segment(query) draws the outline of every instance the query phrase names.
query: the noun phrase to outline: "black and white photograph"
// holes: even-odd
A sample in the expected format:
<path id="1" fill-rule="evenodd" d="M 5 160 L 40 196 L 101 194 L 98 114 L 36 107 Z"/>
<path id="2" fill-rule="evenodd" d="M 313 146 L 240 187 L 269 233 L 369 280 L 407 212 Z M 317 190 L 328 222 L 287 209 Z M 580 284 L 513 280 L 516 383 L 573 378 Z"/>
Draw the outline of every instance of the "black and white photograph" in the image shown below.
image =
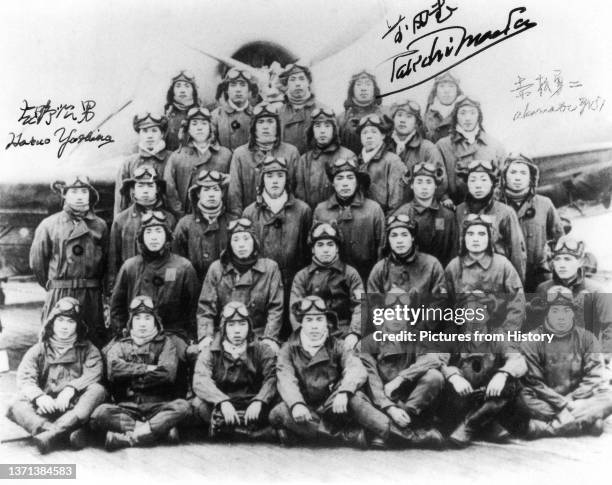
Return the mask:
<path id="1" fill-rule="evenodd" d="M 612 4 L 603 0 L 572 3 L 543 0 L 25 0 L 0 4 L 4 89 L 0 90 L 0 447 L 0 480 L 75 480 L 81 483 L 393 484 L 398 483 L 607 483 L 612 475 L 612 89 Z"/>

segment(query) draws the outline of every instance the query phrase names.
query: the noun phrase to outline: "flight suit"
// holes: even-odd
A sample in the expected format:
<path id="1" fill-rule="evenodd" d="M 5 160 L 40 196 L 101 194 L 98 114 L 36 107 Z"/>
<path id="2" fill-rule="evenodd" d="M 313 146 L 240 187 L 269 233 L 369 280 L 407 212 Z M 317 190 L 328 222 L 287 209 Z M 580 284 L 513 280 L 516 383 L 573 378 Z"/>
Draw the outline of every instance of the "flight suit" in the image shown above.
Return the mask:
<path id="1" fill-rule="evenodd" d="M 219 336 L 211 345 L 199 354 L 193 378 L 193 388 L 196 396 L 192 401 L 192 405 L 199 418 L 206 424 L 210 424 L 213 410 L 223 402 L 230 401 L 237 410 L 245 410 L 253 401 L 260 401 L 263 405 L 257 428 L 267 424 L 267 416 L 277 396 L 276 385 L 276 356 L 274 352 L 268 345 L 255 341 L 249 342 L 245 353 L 235 359 L 223 349 Z"/>
<path id="2" fill-rule="evenodd" d="M 386 146 L 383 144 L 369 162 L 365 163 L 360 154 L 358 159 L 359 161 L 360 170 L 369 174 L 371 181 L 367 195 L 371 199 L 378 203 L 381 207 L 386 215 L 390 215 L 401 205 L 404 200 L 404 186 L 402 179 L 406 172 L 406 168 L 398 156 L 387 150 Z"/>
<path id="3" fill-rule="evenodd" d="M 182 147 L 171 155 L 167 163 L 163 176 L 167 186 L 169 208 L 181 217 L 192 210 L 190 197 L 188 191 L 193 185 L 199 173 L 203 170 L 215 170 L 222 173 L 228 173 L 230 169 L 231 151 L 217 143 L 213 143 L 202 155 L 192 144 Z"/>
<path id="4" fill-rule="evenodd" d="M 339 204 L 335 194 L 328 199 L 318 204 L 313 215 L 314 220 L 324 222 L 337 221 L 338 227 L 342 235 L 342 246 L 341 250 L 346 263 L 354 267 L 358 270 L 362 280 L 366 281 L 372 267 L 381 257 L 385 239 L 385 219 L 384 214 L 379 204 L 372 200 L 364 197 L 359 189 L 349 206 L 344 207 Z"/>
<path id="5" fill-rule="evenodd" d="M 287 143 L 281 143 L 268 154 L 263 152 L 256 148 L 252 148 L 247 144 L 238 147 L 233 154 L 230 166 L 230 180 L 228 192 L 228 210 L 234 216 L 239 217 L 247 206 L 256 201 L 258 188 L 264 161 L 267 156 L 284 158 L 287 163 L 288 172 L 287 181 L 288 192 L 292 192 L 295 186 L 295 173 L 299 158 L 299 153 L 296 147 Z"/>
<path id="6" fill-rule="evenodd" d="M 411 418 L 423 421 L 427 419 L 431 420 L 444 387 L 444 378 L 440 371 L 443 362 L 436 355 L 419 352 L 415 343 L 405 342 L 376 341 L 371 333 L 360 342 L 360 356 L 368 373 L 367 387 L 369 395 L 376 407 L 384 411 L 393 406 L 399 407 L 408 413 Z M 404 383 L 392 394 L 391 398 L 385 394 L 384 385 L 399 376 Z"/>
<path id="7" fill-rule="evenodd" d="M 277 362 L 277 389 L 283 401 L 273 408 L 269 417 L 270 423 L 276 428 L 286 428 L 300 437 L 311 440 L 323 439 L 332 440 L 347 427 L 361 426 L 380 437 L 388 435 L 388 419 L 372 405 L 370 401 L 360 389 L 366 381 L 367 373 L 358 356 L 351 350 L 345 350 L 340 340 L 330 337 L 313 357 L 302 348 L 299 335 L 300 330 L 296 330 L 281 348 Z M 296 423 L 290 412 L 296 404 L 302 404 L 308 407 L 314 420 L 302 424 Z M 342 392 L 348 393 L 348 412 L 344 415 L 335 415 L 332 411 L 332 403 L 337 394 Z"/>
<path id="8" fill-rule="evenodd" d="M 179 362 L 176 348 L 169 337 L 161 332 L 149 343 L 139 346 L 128 336 L 114 342 L 106 354 L 108 380 L 115 404 L 104 404 L 98 407 L 91 416 L 91 427 L 95 430 L 112 431 L 121 433 L 132 432 L 140 421 L 149 421 L 152 436 L 158 439 L 166 437 L 169 431 L 189 416 L 191 412 L 190 404 L 179 395 L 178 388 L 175 384 Z M 155 370 L 147 370 L 148 365 L 156 366 Z"/>
<path id="9" fill-rule="evenodd" d="M 300 154 L 304 153 L 308 150 L 308 146 L 306 133 L 311 123 L 311 115 L 313 110 L 322 106 L 316 100 L 313 94 L 300 109 L 295 109 L 287 99 L 279 111 L 280 122 L 282 127 L 283 141 L 291 145 L 295 146 Z"/>
<path id="10" fill-rule="evenodd" d="M 525 320 L 525 297 L 520 279 L 516 271 L 510 262 L 503 256 L 496 253 L 492 255 L 486 253 L 480 261 L 473 259 L 469 254 L 454 258 L 445 269 L 446 281 L 449 298 L 454 304 L 461 304 L 464 297 L 474 291 L 481 291 L 495 298 L 496 302 L 495 308 L 490 317 L 491 327 L 498 327 L 498 331 L 520 330 Z"/>
<path id="11" fill-rule="evenodd" d="M 525 241 L 526 247 L 526 264 L 525 289 L 527 293 L 534 292 L 539 284 L 551 278 L 551 271 L 548 259 L 550 251 L 547 244 L 551 241 L 556 242 L 564 233 L 563 226 L 558 213 L 549 198 L 536 194 L 527 198 L 517 211 L 511 203 L 507 204 L 516 211 Z"/>
<path id="12" fill-rule="evenodd" d="M 297 165 L 296 174 L 296 185 L 295 194 L 297 198 L 304 201 L 314 210 L 319 203 L 326 200 L 334 194 L 334 188 L 326 173 L 326 167 L 333 164 L 337 159 L 354 159 L 356 154 L 341 145 L 333 144 L 323 150 L 316 148 L 308 151 L 301 156 Z"/>
<path id="13" fill-rule="evenodd" d="M 482 431 L 494 421 L 504 418 L 502 411 L 514 402 L 519 389 L 518 381 L 527 371 L 527 365 L 519 350 L 506 342 L 480 342 L 473 341 L 448 343 L 449 354 L 443 358 L 447 363 L 441 366 L 441 371 L 447 383 L 446 388 L 447 401 L 443 417 L 451 429 L 465 431 L 472 436 L 476 433 Z M 491 379 L 499 372 L 505 373 L 508 377 L 500 396 L 494 397 L 486 397 L 486 389 Z M 471 385 L 474 391 L 467 396 L 459 396 L 450 382 L 453 375 L 458 375 L 466 379 Z"/>
<path id="14" fill-rule="evenodd" d="M 424 207 L 415 200 L 402 205 L 395 211 L 394 215 L 402 214 L 406 214 L 416 221 L 417 225 L 417 231 L 415 239 L 419 251 L 429 254 L 437 258 L 444 268 L 457 254 L 458 250 L 459 232 L 454 212 L 448 209 L 435 200 L 432 203 L 430 207 Z"/>
<path id="15" fill-rule="evenodd" d="M 211 114 L 212 118 L 211 123 L 216 134 L 219 144 L 233 151 L 238 147 L 249 142 L 249 130 L 252 113 L 252 107 L 248 106 L 242 111 L 236 110 L 227 103 L 225 103 L 215 109 Z"/>
<path id="16" fill-rule="evenodd" d="M 220 313 L 223 307 L 231 301 L 239 301 L 246 305 L 253 323 L 253 329 L 257 337 L 270 339 L 278 341 L 282 323 L 284 299 L 282 277 L 277 263 L 267 258 L 259 258 L 252 268 L 241 275 L 233 266 L 231 262 L 225 262 L 223 256 L 218 260 L 212 263 L 205 278 L 199 299 L 197 314 L 198 341 L 212 334 L 219 328 Z"/>
<path id="17" fill-rule="evenodd" d="M 117 276 L 110 303 L 111 319 L 111 324 L 116 335 L 120 335 L 128 320 L 128 307 L 133 298 L 137 296 L 150 296 L 155 303 L 159 317 L 163 323 L 166 333 L 176 334 L 186 342 L 196 337 L 196 315 L 198 292 L 200 285 L 195 270 L 188 260 L 175 254 L 166 249 L 153 259 L 149 256 L 138 255 L 127 260 L 122 266 Z"/>
<path id="18" fill-rule="evenodd" d="M 498 168 L 500 168 L 506 155 L 504 148 L 501 144 L 482 129 L 480 129 L 474 144 L 469 144 L 465 139 L 463 135 L 454 131 L 449 135 L 437 141 L 436 145 L 441 155 L 445 166 L 448 183 L 448 194 L 455 205 L 462 203 L 467 193 L 467 184 L 457 175 L 460 173 L 467 173 L 469 163 L 474 160 L 489 160 Z"/>
<path id="19" fill-rule="evenodd" d="M 397 144 L 391 137 L 387 144 L 387 149 L 393 153 L 398 155 L 408 171 L 411 171 L 414 166 L 418 163 L 429 163 L 442 170 L 444 174 L 436 190 L 435 195 L 436 199 L 441 199 L 446 194 L 448 185 L 445 166 L 440 153 L 435 145 L 430 141 L 424 138 L 416 131 L 401 153 L 397 154 Z M 406 187 L 405 200 L 411 200 L 413 196 L 411 189 Z"/>
<path id="20" fill-rule="evenodd" d="M 46 430 L 52 429 L 71 431 L 86 423 L 96 407 L 106 400 L 106 391 L 101 384 L 103 372 L 103 363 L 99 350 L 88 340 L 77 341 L 72 348 L 62 355 L 57 356 L 46 340 L 37 343 L 27 351 L 19 365 L 17 372 L 18 399 L 8 408 L 7 417 L 34 436 Z M 50 416 L 37 413 L 36 399 L 44 394 L 55 398 L 65 387 L 73 387 L 76 392 L 67 411 Z"/>
<path id="21" fill-rule="evenodd" d="M 130 207 L 119 213 L 115 218 L 111 226 L 109 252 L 108 275 L 108 287 L 111 292 L 112 290 L 116 276 L 122 264 L 128 259 L 141 253 L 137 240 L 137 236 L 141 225 L 142 215 L 148 210 L 139 204 L 133 203 Z M 153 210 L 161 212 L 166 216 L 169 226 L 172 230 L 176 224 L 176 219 L 172 213 L 162 207 L 159 203 Z"/>
<path id="22" fill-rule="evenodd" d="M 612 295 L 606 292 L 602 286 L 592 279 L 584 277 L 581 273 L 569 284 L 561 282 L 553 270 L 553 279 L 541 283 L 536 290 L 536 294 L 545 301 L 548 290 L 553 286 L 560 285 L 571 289 L 574 297 L 574 317 L 576 326 L 585 329 L 594 334 L 598 341 L 608 361 L 612 355 Z"/>
<path id="23" fill-rule="evenodd" d="M 47 293 L 41 320 L 46 321 L 49 313 L 57 301 L 68 296 L 78 299 L 89 330 L 89 338 L 96 346 L 101 347 L 106 343 L 108 337 L 103 315 L 103 305 L 102 298 L 104 279 L 107 270 L 108 248 L 108 229 L 106 223 L 91 211 L 81 220 L 74 219 L 65 209 L 44 219 L 36 229 L 30 252 L 30 266 L 39 284 L 46 289 Z"/>
<path id="24" fill-rule="evenodd" d="M 523 233 L 516 212 L 506 205 L 496 200 L 492 199 L 488 205 L 478 212 L 473 212 L 467 201 L 462 203 L 456 208 L 457 227 L 463 227 L 464 219 L 471 213 L 475 213 L 488 216 L 493 218 L 492 237 L 492 241 L 495 252 L 504 256 L 512 263 L 523 283 L 525 278 L 527 255 Z"/>
<path id="25" fill-rule="evenodd" d="M 211 225 L 201 214 L 197 207 L 194 212 L 181 218 L 176 226 L 173 236 L 172 251 L 178 255 L 188 259 L 193 265 L 200 283 L 202 283 L 212 262 L 219 259 L 221 253 L 228 243 L 229 239 L 227 225 L 232 218 L 227 212 L 222 212 L 217 219 Z"/>
<path id="26" fill-rule="evenodd" d="M 364 292 L 364 286 L 360 276 L 355 268 L 343 262 L 339 258 L 331 266 L 321 266 L 313 262 L 296 274 L 291 288 L 290 307 L 297 301 L 311 295 L 319 296 L 325 301 L 326 307 L 335 312 L 338 319 L 338 336 L 343 338 L 350 333 L 362 336 L 361 309 L 361 297 Z M 299 323 L 292 313 L 291 318 L 291 324 L 294 331 L 299 327 Z"/>
<path id="27" fill-rule="evenodd" d="M 157 174 L 163 174 L 168 160 L 173 151 L 167 147 L 154 155 L 140 148 L 137 154 L 130 155 L 123 161 L 121 166 L 118 171 L 115 182 L 115 186 L 114 209 L 113 213 L 115 217 L 121 212 L 129 207 L 131 203 L 128 197 L 124 196 L 121 192 L 122 185 L 124 180 L 132 178 L 135 170 L 141 166 L 151 166 L 155 169 Z"/>
<path id="28" fill-rule="evenodd" d="M 342 145 L 355 153 L 360 153 L 362 149 L 361 139 L 357 131 L 358 125 L 361 118 L 370 114 L 378 114 L 381 118 L 384 114 L 383 108 L 375 101 L 371 104 L 364 107 L 358 106 L 353 103 L 345 103 L 345 111 L 339 116 L 340 140 Z"/>
<path id="29" fill-rule="evenodd" d="M 246 217 L 253 222 L 253 229 L 261 248 L 261 256 L 274 260 L 278 265 L 283 278 L 283 284 L 288 295 L 294 275 L 309 262 L 309 256 L 310 252 L 307 244 L 308 232 L 311 226 L 312 218 L 312 211 L 306 203 L 289 194 L 288 199 L 283 208 L 276 215 L 269 209 L 263 200 L 259 200 L 249 205 L 244 211 L 242 217 Z"/>
<path id="30" fill-rule="evenodd" d="M 570 332 L 563 336 L 555 335 L 552 342 L 522 342 L 521 350 L 527 362 L 528 371 L 523 380 L 523 388 L 520 395 L 520 400 L 531 418 L 549 422 L 571 403 L 573 408 L 571 412 L 576 419 L 588 422 L 598 419 L 604 419 L 612 413 L 612 391 L 605 378 L 605 368 L 600 354 L 601 348 L 595 336 L 586 329 L 575 326 Z M 545 327 L 539 327 L 533 331 L 539 334 L 550 333 Z"/>

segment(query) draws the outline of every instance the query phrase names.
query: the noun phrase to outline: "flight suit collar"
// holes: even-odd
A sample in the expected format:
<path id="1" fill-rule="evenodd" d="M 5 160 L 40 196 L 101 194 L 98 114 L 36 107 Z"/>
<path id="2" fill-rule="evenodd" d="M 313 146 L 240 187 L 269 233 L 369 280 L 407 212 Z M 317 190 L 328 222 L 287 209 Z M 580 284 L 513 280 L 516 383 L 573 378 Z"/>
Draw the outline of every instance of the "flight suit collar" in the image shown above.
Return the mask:
<path id="1" fill-rule="evenodd" d="M 48 364 L 69 364 L 78 362 L 77 349 L 85 349 L 88 345 L 88 341 L 78 341 L 74 343 L 73 347 L 58 357 L 56 358 L 49 342 L 45 342 L 44 348 L 45 350 L 45 359 Z"/>
<path id="2" fill-rule="evenodd" d="M 361 207 L 364 202 L 364 197 L 361 190 L 357 189 L 357 192 L 350 205 L 350 207 Z M 328 209 L 333 210 L 338 208 L 342 209 L 344 207 L 339 204 L 335 193 L 328 199 L 327 203 Z"/>
<path id="3" fill-rule="evenodd" d="M 427 211 L 436 212 L 438 212 L 440 208 L 438 201 L 434 199 L 429 207 L 426 207 L 416 202 L 416 198 L 412 203 L 412 206 L 415 211 L 419 214 L 421 214 Z"/>
<path id="4" fill-rule="evenodd" d="M 327 269 L 336 271 L 340 273 L 344 272 L 345 264 L 338 257 L 331 265 L 327 266 L 320 266 L 313 262 L 308 266 L 307 271 L 311 274 L 318 270 L 325 270 Z"/>
<path id="5" fill-rule="evenodd" d="M 476 136 L 476 142 L 482 145 L 489 145 L 490 139 L 481 126 L 477 135 Z M 454 143 L 459 143 L 465 140 L 465 137 L 460 133 L 455 130 L 454 129 L 451 138 Z"/>
<path id="6" fill-rule="evenodd" d="M 469 253 L 464 256 L 463 261 L 464 266 L 468 267 L 472 267 L 476 265 L 480 266 L 482 269 L 487 270 L 491 267 L 493 259 L 492 255 L 486 254 L 479 260 L 474 259 Z"/>
<path id="7" fill-rule="evenodd" d="M 223 107 L 222 109 L 228 114 L 240 113 L 244 113 L 248 115 L 248 116 L 252 116 L 252 107 L 249 103 L 245 109 L 241 111 L 237 110 L 228 103 L 223 103 Z"/>
<path id="8" fill-rule="evenodd" d="M 289 339 L 289 345 L 294 348 L 294 350 L 298 352 L 308 360 L 307 367 L 311 367 L 320 363 L 330 361 L 331 359 L 331 350 L 333 343 L 332 337 L 328 336 L 322 347 L 317 352 L 313 357 L 302 347 L 300 337 L 300 327 L 293 332 L 293 333 Z"/>
<path id="9" fill-rule="evenodd" d="M 240 277 L 240 281 L 236 285 L 251 285 L 253 282 L 253 271 L 264 274 L 266 270 L 265 264 L 263 258 L 258 258 L 254 265 Z M 223 272 L 225 274 L 233 273 L 238 275 L 239 273 L 230 261 L 226 265 Z"/>
<path id="10" fill-rule="evenodd" d="M 141 148 L 139 148 L 139 158 L 147 160 L 153 158 L 157 159 L 160 162 L 164 162 L 168 156 L 169 151 L 165 148 L 154 154 L 145 150 Z"/>
<path id="11" fill-rule="evenodd" d="M 314 159 L 318 159 L 321 155 L 326 154 L 332 155 L 338 151 L 340 147 L 340 145 L 336 142 L 332 142 L 331 144 L 326 147 L 322 149 L 315 146 L 312 151 L 312 155 Z"/>

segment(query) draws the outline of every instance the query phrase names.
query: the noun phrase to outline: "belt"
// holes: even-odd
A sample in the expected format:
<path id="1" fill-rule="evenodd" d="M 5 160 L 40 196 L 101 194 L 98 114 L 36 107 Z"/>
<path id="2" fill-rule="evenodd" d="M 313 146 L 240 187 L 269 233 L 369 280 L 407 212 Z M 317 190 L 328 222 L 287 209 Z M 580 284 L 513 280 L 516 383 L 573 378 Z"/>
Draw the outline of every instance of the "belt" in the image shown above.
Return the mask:
<path id="1" fill-rule="evenodd" d="M 56 289 L 65 289 L 88 288 L 99 288 L 101 285 L 100 280 L 96 279 L 67 279 L 65 280 L 49 280 L 47 283 L 47 290 Z"/>

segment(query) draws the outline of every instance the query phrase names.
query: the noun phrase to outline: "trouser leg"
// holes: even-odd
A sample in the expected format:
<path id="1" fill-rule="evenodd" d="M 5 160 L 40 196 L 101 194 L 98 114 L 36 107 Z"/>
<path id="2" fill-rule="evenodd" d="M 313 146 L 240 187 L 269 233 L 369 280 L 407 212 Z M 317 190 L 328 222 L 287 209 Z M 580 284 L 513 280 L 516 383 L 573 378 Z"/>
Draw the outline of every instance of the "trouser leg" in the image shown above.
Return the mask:
<path id="1" fill-rule="evenodd" d="M 102 404 L 95 409 L 90 418 L 90 426 L 93 430 L 100 431 L 112 431 L 122 433 L 133 431 L 137 422 L 143 419 L 143 415 L 136 407 L 128 406 L 130 407 L 112 404 Z"/>
<path id="2" fill-rule="evenodd" d="M 557 414 L 559 410 L 558 410 L 545 401 L 537 397 L 536 393 L 531 388 L 525 387 L 520 391 L 517 401 L 517 405 L 532 419 L 536 419 L 548 422 L 552 420 Z"/>
<path id="3" fill-rule="evenodd" d="M 398 402 L 399 406 L 409 413 L 411 417 L 417 417 L 426 414 L 431 414 L 438 403 L 438 400 L 444 387 L 445 381 L 441 372 L 435 369 L 430 369 L 417 380 L 415 385 L 407 398 Z"/>
<path id="4" fill-rule="evenodd" d="M 318 415 L 311 410 L 310 410 L 313 420 L 303 423 L 297 423 L 293 418 L 290 409 L 283 401 L 275 406 L 270 413 L 269 420 L 273 427 L 278 428 L 285 428 L 291 431 L 295 434 L 303 438 L 310 440 L 314 440 L 319 436 L 319 432 L 321 421 Z"/>
<path id="5" fill-rule="evenodd" d="M 46 417 L 37 414 L 35 405 L 28 401 L 22 400 L 18 400 L 10 406 L 7 412 L 7 418 L 9 419 L 23 428 L 33 436 L 46 430 L 52 428 L 52 421 Z"/>
<path id="6" fill-rule="evenodd" d="M 387 415 L 375 407 L 363 392 L 357 391 L 354 395 L 349 398 L 348 405 L 349 411 L 357 422 L 364 428 L 375 436 L 385 440 L 388 438 L 390 426 L 390 420 Z"/>
<path id="7" fill-rule="evenodd" d="M 191 411 L 189 403 L 183 399 L 177 399 L 170 402 L 157 404 L 146 411 L 146 415 L 150 424 L 151 431 L 155 437 L 160 438 L 166 436 L 171 428 L 175 427 L 184 420 L 189 417 Z"/>
<path id="8" fill-rule="evenodd" d="M 82 394 L 78 398 L 73 407 L 66 412 L 55 421 L 54 425 L 58 428 L 65 430 L 72 430 L 85 423 L 89 420 L 91 415 L 95 409 L 105 401 L 106 397 L 106 391 L 102 385 L 96 383 L 88 386 Z"/>

